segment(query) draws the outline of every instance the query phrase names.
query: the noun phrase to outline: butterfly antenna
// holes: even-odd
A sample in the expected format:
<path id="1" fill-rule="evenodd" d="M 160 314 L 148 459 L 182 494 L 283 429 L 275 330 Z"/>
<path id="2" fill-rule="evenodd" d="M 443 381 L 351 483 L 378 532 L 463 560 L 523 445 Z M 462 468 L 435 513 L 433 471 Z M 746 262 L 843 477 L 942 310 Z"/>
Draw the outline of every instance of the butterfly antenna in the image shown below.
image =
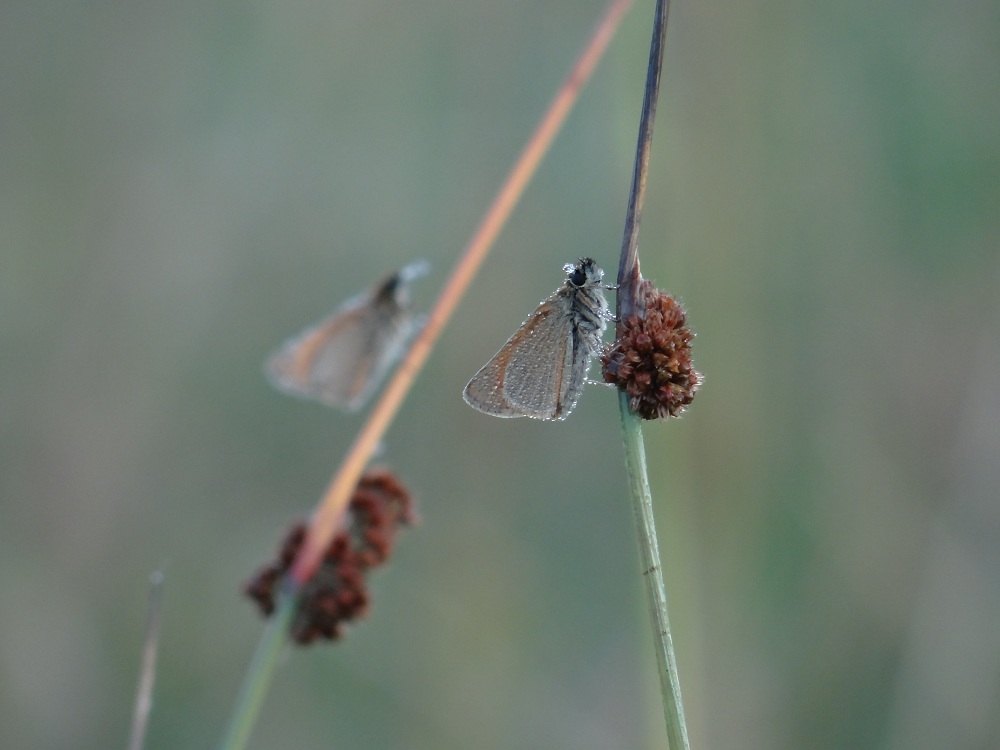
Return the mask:
<path id="1" fill-rule="evenodd" d="M 400 282 L 407 283 L 424 276 L 430 272 L 431 268 L 429 261 L 423 259 L 413 262 L 400 269 L 398 273 L 398 278 Z"/>

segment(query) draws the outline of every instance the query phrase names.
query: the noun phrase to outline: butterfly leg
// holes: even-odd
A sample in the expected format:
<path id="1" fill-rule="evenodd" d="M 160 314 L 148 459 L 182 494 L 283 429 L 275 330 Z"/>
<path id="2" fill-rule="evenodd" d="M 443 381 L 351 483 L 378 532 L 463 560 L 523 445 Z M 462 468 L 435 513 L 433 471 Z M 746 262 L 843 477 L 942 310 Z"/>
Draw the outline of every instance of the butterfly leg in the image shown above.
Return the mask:
<path id="1" fill-rule="evenodd" d="M 585 382 L 586 385 L 598 385 L 613 388 L 619 387 L 614 383 L 604 382 L 606 381 L 595 380 L 588 378 Z"/>

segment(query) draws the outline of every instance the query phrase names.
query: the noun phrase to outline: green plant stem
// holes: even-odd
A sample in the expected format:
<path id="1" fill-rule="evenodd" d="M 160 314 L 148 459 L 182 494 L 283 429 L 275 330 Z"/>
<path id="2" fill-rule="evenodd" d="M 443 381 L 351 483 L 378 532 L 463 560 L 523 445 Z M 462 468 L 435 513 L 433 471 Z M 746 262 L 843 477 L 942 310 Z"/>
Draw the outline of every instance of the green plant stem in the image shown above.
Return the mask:
<path id="1" fill-rule="evenodd" d="M 619 392 L 619 403 L 630 495 L 635 518 L 639 549 L 653 632 L 666 724 L 669 750 L 690 750 L 682 704 L 680 685 L 667 612 L 666 597 L 646 465 L 645 452 L 640 419 L 629 410 L 629 396 L 623 392 Z"/>
<path id="2" fill-rule="evenodd" d="M 245 748 L 287 639 L 289 626 L 297 604 L 297 597 L 286 591 L 280 597 L 277 609 L 269 620 L 247 672 L 225 737 L 219 746 L 220 750 L 241 750 Z"/>

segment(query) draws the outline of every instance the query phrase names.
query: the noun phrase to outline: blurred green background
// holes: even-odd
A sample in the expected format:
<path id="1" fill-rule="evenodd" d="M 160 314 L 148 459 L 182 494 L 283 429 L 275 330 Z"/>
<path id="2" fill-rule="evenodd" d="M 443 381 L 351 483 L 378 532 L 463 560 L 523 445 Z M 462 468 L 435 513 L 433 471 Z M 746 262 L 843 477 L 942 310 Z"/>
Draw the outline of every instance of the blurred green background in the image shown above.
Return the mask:
<path id="1" fill-rule="evenodd" d="M 0 333 L 2 337 L 0 553 L 0 747 L 124 747 L 137 677 L 149 572 L 167 563 L 161 657 L 148 748 L 212 747 L 220 736 L 262 625 L 239 585 L 272 553 L 286 525 L 312 509 L 362 420 L 272 392 L 260 370 L 271 348 L 392 268 L 423 256 L 436 271 L 414 289 L 425 310 L 603 9 L 600 0 L 536 2 L 6 2 L 0 12 Z M 1000 5 L 994 2 L 675 2 L 641 240 L 644 274 L 686 301 L 706 385 L 684 419 L 646 429 L 689 731 L 695 748 L 1000 748 Z M 613 275 L 623 221 L 653 8 L 642 1 L 632 11 L 387 436 L 384 457 L 418 496 L 423 525 L 403 536 L 392 565 L 375 576 L 373 613 L 342 644 L 288 653 L 253 737 L 252 748 L 662 748 L 664 735 L 612 393 L 592 387 L 567 423 L 490 420 L 462 404 L 461 387 L 561 278 L 561 264 L 591 254 Z"/>

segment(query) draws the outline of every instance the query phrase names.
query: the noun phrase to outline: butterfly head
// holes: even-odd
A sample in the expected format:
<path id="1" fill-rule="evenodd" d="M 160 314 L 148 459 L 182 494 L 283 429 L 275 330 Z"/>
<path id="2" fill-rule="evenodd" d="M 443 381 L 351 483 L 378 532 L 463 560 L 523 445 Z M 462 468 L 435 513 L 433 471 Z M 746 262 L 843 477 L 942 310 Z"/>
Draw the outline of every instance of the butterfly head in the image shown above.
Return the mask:
<path id="1" fill-rule="evenodd" d="M 422 260 L 414 262 L 391 274 L 378 284 L 375 291 L 375 296 L 378 303 L 389 304 L 401 308 L 408 307 L 409 301 L 408 286 L 410 282 L 427 274 L 430 268 L 429 263 Z"/>
<path id="2" fill-rule="evenodd" d="M 575 263 L 565 265 L 563 270 L 566 272 L 568 281 L 573 287 L 580 288 L 587 286 L 594 286 L 600 284 L 603 278 L 604 271 L 597 264 L 592 258 L 581 258 Z"/>

